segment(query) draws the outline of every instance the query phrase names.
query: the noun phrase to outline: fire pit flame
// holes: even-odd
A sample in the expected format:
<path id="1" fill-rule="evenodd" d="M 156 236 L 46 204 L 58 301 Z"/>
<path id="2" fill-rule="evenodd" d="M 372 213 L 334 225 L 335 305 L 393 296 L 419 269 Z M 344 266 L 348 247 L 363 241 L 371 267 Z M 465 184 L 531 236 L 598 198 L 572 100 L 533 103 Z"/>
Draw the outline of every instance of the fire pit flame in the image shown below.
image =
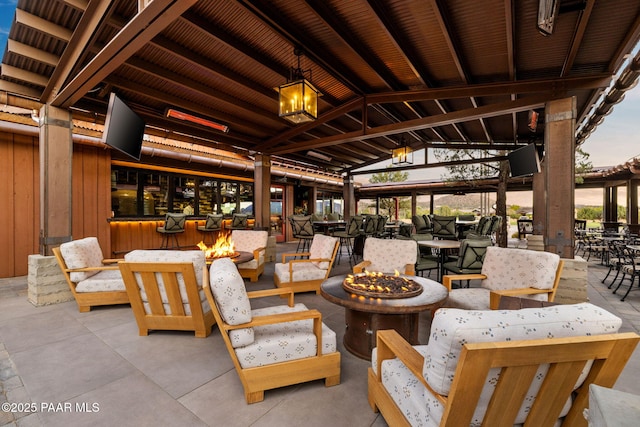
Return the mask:
<path id="1" fill-rule="evenodd" d="M 422 286 L 409 278 L 401 276 L 397 269 L 394 275 L 386 275 L 380 272 L 371 272 L 367 271 L 354 275 L 348 275 L 343 282 L 343 288 L 348 292 L 358 295 L 379 298 L 405 298 L 419 295 L 422 291 Z"/>
<path id="2" fill-rule="evenodd" d="M 199 249 L 205 252 L 205 256 L 207 259 L 211 259 L 229 257 L 233 258 L 238 256 L 240 254 L 235 251 L 234 244 L 231 238 L 230 233 L 220 233 L 218 237 L 213 245 L 208 246 L 201 241 L 197 245 Z"/>

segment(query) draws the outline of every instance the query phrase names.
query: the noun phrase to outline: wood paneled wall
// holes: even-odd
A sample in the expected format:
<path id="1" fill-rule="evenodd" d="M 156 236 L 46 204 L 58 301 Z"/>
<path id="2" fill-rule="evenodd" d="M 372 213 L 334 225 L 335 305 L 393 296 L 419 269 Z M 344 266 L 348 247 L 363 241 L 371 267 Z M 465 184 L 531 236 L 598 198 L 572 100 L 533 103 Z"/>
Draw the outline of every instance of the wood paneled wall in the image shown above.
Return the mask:
<path id="1" fill-rule="evenodd" d="M 28 255 L 39 253 L 40 204 L 38 136 L 33 136 L 4 132 L 0 133 L 0 278 L 22 276 L 28 273 Z M 73 183 L 72 234 L 74 239 L 90 236 L 98 237 L 105 256 L 109 256 L 111 243 L 109 226 L 106 219 L 111 215 L 110 178 L 110 152 L 96 147 L 74 144 L 73 163 Z"/>

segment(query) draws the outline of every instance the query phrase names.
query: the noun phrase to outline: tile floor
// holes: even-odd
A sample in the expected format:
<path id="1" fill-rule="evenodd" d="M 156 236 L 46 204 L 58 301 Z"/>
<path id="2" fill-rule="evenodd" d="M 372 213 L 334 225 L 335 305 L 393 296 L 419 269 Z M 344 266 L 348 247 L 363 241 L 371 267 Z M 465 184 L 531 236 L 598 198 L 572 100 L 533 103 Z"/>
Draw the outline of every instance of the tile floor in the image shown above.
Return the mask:
<path id="1" fill-rule="evenodd" d="M 322 380 L 265 392 L 265 401 L 250 405 L 245 404 L 241 385 L 216 328 L 208 338 L 200 339 L 184 332 L 152 332 L 148 337 L 140 337 L 130 308 L 126 306 L 93 309 L 90 313 L 79 313 L 75 302 L 34 308 L 26 299 L 26 277 L 0 279 L 0 402 L 35 404 L 37 411 L 10 414 L 0 411 L 0 425 L 35 426 L 150 426 L 181 425 L 198 426 L 350 426 L 386 426 L 384 419 L 371 411 L 366 399 L 366 371 L 369 363 L 356 357 L 345 350 L 341 343 L 344 330 L 344 313 L 342 308 L 329 303 L 316 294 L 298 294 L 295 299 L 321 311 L 325 322 L 337 332 L 342 359 L 342 380 L 339 386 L 325 388 Z M 600 282 L 607 269 L 593 260 L 589 266 L 589 297 L 592 302 L 625 318 L 622 330 L 639 332 L 640 328 L 640 292 L 632 292 L 624 303 Z M 640 395 L 640 349 L 636 351 L 614 388 Z M 260 282 L 246 285 L 248 289 L 272 288 L 273 263 L 269 263 Z M 429 327 L 428 315 L 421 317 L 420 340 L 426 343 Z M 350 267 L 344 257 L 332 274 L 346 273 Z M 278 251 L 290 251 L 293 244 L 280 244 Z"/>

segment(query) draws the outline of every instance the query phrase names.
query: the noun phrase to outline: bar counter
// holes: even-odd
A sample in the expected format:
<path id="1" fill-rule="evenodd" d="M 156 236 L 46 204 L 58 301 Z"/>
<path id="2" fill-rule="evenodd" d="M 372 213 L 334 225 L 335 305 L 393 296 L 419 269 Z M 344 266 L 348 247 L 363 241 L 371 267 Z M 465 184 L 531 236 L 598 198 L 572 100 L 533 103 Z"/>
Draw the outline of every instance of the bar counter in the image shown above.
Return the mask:
<path id="1" fill-rule="evenodd" d="M 155 230 L 164 225 L 164 216 L 160 217 L 125 217 L 111 218 L 107 219 L 110 226 L 111 246 L 111 252 L 114 257 L 121 257 L 126 253 L 132 250 L 139 249 L 157 249 L 161 247 L 162 235 Z M 181 248 L 195 248 L 199 242 L 207 239 L 207 243 L 211 243 L 212 236 L 198 231 L 197 227 L 206 225 L 206 216 L 189 216 L 185 222 L 185 231 L 178 234 L 177 238 Z M 231 225 L 231 218 L 222 220 L 224 228 L 228 230 Z M 250 227 L 254 227 L 255 219 L 249 219 L 248 223 Z"/>

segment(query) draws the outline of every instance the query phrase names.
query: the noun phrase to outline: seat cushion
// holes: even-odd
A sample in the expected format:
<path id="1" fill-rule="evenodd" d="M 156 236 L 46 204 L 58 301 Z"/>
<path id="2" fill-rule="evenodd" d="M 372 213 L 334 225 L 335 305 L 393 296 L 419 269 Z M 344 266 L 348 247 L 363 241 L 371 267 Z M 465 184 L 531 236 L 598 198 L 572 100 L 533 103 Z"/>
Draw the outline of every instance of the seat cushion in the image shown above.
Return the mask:
<path id="1" fill-rule="evenodd" d="M 309 250 L 310 255 L 309 259 L 332 259 L 334 248 L 339 239 L 321 234 L 315 234 Z M 329 268 L 329 262 L 313 262 L 314 265 L 320 269 L 325 270 Z"/>
<path id="2" fill-rule="evenodd" d="M 102 270 L 84 280 L 77 282 L 76 287 L 76 292 L 82 293 L 93 292 L 124 291 L 126 291 L 123 279 L 119 270 Z"/>
<path id="3" fill-rule="evenodd" d="M 98 241 L 96 237 L 88 237 L 64 243 L 60 245 L 60 251 L 65 263 L 69 269 L 75 269 L 93 267 L 98 267 L 102 266 L 103 255 Z M 82 272 L 70 272 L 70 278 L 72 282 L 78 282 L 83 281 L 98 273 L 98 270 L 94 271 Z"/>
<path id="4" fill-rule="evenodd" d="M 309 262 L 298 262 L 293 264 L 293 274 L 290 278 L 289 267 L 289 263 L 276 263 L 275 266 L 274 275 L 278 277 L 281 283 L 297 282 L 311 280 L 320 280 L 325 278 L 327 270 L 318 268 L 315 263 Z"/>
<path id="5" fill-rule="evenodd" d="M 461 351 L 464 343 L 479 342 L 512 341 L 518 340 L 605 334 L 617 332 L 621 324 L 621 319 L 601 308 L 589 303 L 582 303 L 571 305 L 558 305 L 550 307 L 515 310 L 468 310 L 445 308 L 437 311 L 432 323 L 427 356 L 424 361 L 423 374 L 430 386 L 438 393 L 448 395 Z"/>
<path id="6" fill-rule="evenodd" d="M 254 342 L 246 346 L 234 348 L 242 368 L 247 368 L 267 365 L 280 362 L 305 358 L 316 355 L 317 343 L 313 330 L 313 321 L 312 319 L 254 327 Z M 283 305 L 252 310 L 252 317 L 283 313 L 305 311 L 308 307 L 299 303 L 291 307 Z M 321 354 L 328 354 L 336 351 L 336 334 L 323 323 L 322 328 L 322 345 Z"/>
<path id="7" fill-rule="evenodd" d="M 218 310 L 224 322 L 230 325 L 238 325 L 252 321 L 251 305 L 246 290 L 243 278 L 241 277 L 237 267 L 230 258 L 221 258 L 213 261 L 210 267 L 210 288 L 214 298 Z M 254 333 L 252 328 L 245 328 L 240 330 L 230 331 L 229 335 L 233 348 L 251 344 L 254 339 Z"/>
<path id="8" fill-rule="evenodd" d="M 547 252 L 505 248 L 490 245 L 487 249 L 481 272 L 488 277 L 482 281 L 481 286 L 488 289 L 495 290 L 516 289 L 530 287 L 541 289 L 552 289 L 560 259 L 558 255 Z"/>
<path id="9" fill-rule="evenodd" d="M 382 239 L 369 237 L 365 241 L 363 252 L 363 260 L 372 262 L 366 268 L 368 271 L 392 274 L 396 271 L 404 274 L 407 264 L 414 265 L 417 261 L 417 253 L 418 255 L 417 243 L 415 240 L 393 239 Z"/>
<path id="10" fill-rule="evenodd" d="M 202 288 L 203 284 L 203 270 L 206 264 L 205 253 L 199 250 L 186 251 L 168 250 L 135 250 L 125 254 L 124 260 L 128 262 L 167 263 L 192 263 L 194 267 L 194 271 L 199 291 L 199 295 L 202 306 L 205 313 L 210 310 L 208 302 Z M 156 273 L 156 278 L 164 309 L 166 314 L 171 314 L 171 311 L 163 279 L 160 273 Z M 186 315 L 192 315 L 184 280 L 182 274 L 178 274 L 177 279 L 184 308 Z M 145 289 L 141 284 L 141 280 L 137 278 L 141 297 L 146 313 L 151 313 L 150 307 L 147 303 L 148 299 Z"/>

